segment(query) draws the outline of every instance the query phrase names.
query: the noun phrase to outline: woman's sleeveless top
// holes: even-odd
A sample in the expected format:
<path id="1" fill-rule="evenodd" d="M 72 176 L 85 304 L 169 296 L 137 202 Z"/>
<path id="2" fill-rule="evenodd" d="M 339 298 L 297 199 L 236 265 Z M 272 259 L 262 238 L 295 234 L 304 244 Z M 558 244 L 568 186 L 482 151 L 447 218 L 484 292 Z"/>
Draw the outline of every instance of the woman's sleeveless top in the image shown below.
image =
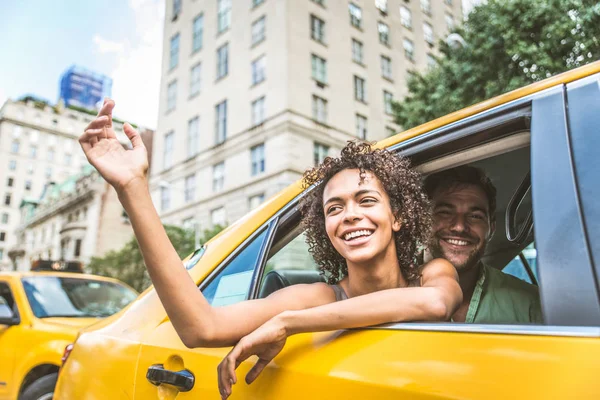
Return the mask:
<path id="1" fill-rule="evenodd" d="M 338 284 L 333 284 L 335 285 L 330 285 L 334 291 L 336 297 L 336 301 L 339 301 L 348 299 L 348 297 L 345 292 L 343 288 Z"/>

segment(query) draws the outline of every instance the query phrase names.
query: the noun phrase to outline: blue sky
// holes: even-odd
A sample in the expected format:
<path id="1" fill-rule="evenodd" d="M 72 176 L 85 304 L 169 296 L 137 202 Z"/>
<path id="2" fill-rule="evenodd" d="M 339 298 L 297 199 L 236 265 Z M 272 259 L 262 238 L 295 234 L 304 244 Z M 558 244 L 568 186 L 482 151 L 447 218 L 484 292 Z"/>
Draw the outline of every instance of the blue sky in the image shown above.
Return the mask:
<path id="1" fill-rule="evenodd" d="M 113 96 L 117 102 L 116 115 L 120 117 L 151 128 L 155 128 L 158 106 L 164 0 L 104 0 L 100 1 L 62 0 L 57 1 L 39 0 L 2 1 L 0 17 L 0 55 L 0 104 L 7 98 L 15 99 L 25 94 L 35 94 L 54 103 L 58 97 L 59 78 L 63 71 L 73 64 L 80 65 L 113 78 Z"/>

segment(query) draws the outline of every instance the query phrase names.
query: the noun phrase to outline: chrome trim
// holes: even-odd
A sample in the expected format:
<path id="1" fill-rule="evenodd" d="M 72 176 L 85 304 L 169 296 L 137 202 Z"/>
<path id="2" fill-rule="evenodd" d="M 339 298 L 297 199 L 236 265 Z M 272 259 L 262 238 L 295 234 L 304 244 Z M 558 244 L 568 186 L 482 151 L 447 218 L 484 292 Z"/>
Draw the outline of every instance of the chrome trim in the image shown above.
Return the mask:
<path id="1" fill-rule="evenodd" d="M 600 337 L 600 327 L 568 326 L 523 325 L 464 324 L 458 323 L 393 323 L 384 325 L 362 328 L 359 329 L 378 330 L 399 330 L 418 331 L 468 333 L 495 334 L 527 335 L 546 336 L 573 337 L 585 337 L 596 338 Z"/>

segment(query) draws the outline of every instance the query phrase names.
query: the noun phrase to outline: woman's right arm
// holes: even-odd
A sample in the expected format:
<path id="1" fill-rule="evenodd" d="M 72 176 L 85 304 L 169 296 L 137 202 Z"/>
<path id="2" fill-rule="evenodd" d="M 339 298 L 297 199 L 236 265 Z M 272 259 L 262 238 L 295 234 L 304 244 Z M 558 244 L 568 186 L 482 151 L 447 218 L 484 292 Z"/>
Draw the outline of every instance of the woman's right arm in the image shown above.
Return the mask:
<path id="1" fill-rule="evenodd" d="M 332 292 L 325 284 L 296 285 L 283 289 L 264 299 L 247 301 L 229 306 L 215 308 L 210 305 L 189 275 L 168 238 L 152 202 L 146 177 L 148 167 L 146 151 L 138 132 L 128 124 L 124 124 L 124 131 L 132 143 L 133 149 L 125 150 L 118 141 L 112 126 L 112 111 L 115 103 L 108 99 L 96 118 L 88 127 L 80 139 L 80 143 L 89 161 L 116 190 L 123 206 L 128 215 L 151 279 L 159 297 L 174 327 L 184 344 L 189 347 L 216 347 L 233 345 L 241 338 L 253 331 L 271 318 L 286 310 L 294 310 L 317 306 L 335 300 Z"/>

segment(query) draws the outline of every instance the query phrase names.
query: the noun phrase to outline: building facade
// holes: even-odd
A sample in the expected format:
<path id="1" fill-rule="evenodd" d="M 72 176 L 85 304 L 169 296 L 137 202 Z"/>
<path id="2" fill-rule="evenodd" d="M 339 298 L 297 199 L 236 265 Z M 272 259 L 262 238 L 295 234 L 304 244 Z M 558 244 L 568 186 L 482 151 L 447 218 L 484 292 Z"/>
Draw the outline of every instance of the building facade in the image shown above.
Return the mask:
<path id="1" fill-rule="evenodd" d="M 198 223 L 204 227 L 232 222 L 301 176 L 305 169 L 322 161 L 325 156 L 337 154 L 347 141 L 358 138 L 375 142 L 400 130 L 393 122 L 391 100 L 405 96 L 407 78 L 412 71 L 425 69 L 435 61 L 436 43 L 445 37 L 452 26 L 462 20 L 462 7 L 458 0 L 221 0 L 198 1 L 168 0 L 166 4 L 160 105 L 157 132 L 154 142 L 151 188 L 154 201 L 164 222 L 184 225 Z"/>

